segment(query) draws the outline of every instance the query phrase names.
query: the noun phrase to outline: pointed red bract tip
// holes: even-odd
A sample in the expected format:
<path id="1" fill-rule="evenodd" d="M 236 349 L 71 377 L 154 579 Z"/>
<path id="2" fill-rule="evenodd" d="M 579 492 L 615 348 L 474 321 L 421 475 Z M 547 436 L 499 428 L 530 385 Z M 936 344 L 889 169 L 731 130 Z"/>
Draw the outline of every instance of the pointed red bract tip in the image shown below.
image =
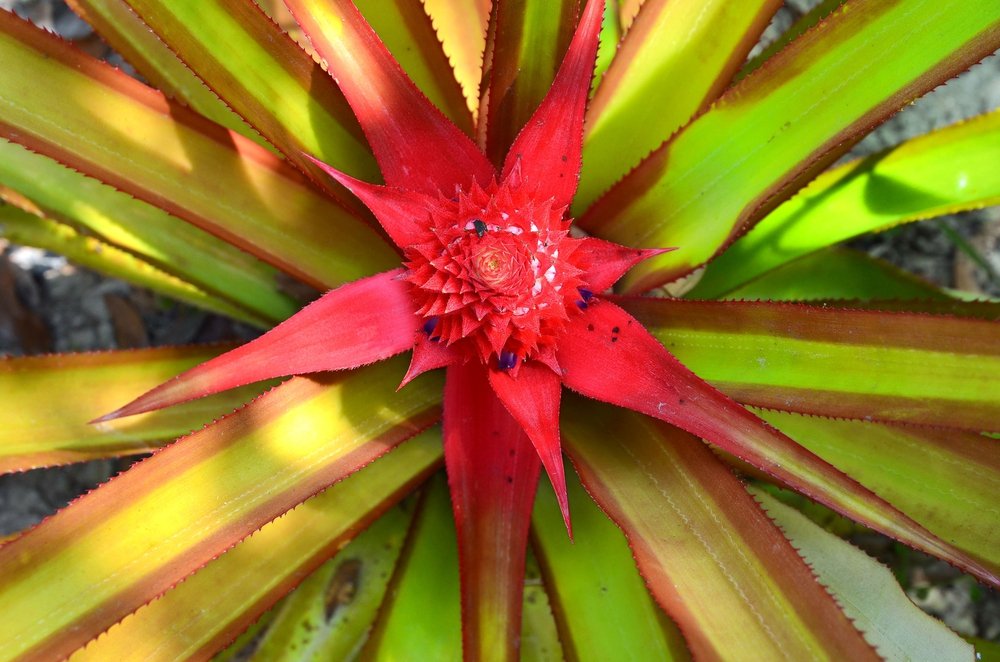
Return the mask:
<path id="1" fill-rule="evenodd" d="M 427 330 L 426 324 L 425 329 L 417 333 L 417 337 L 414 344 L 412 357 L 407 371 L 397 389 L 398 391 L 422 374 L 428 371 L 453 365 L 462 360 L 462 356 L 456 351 L 444 345 L 434 335 L 434 329 Z"/>
<path id="2" fill-rule="evenodd" d="M 505 160 L 503 171 L 505 179 L 518 167 L 523 179 L 535 186 L 543 198 L 552 198 L 556 206 L 564 207 L 569 205 L 577 189 L 581 160 L 584 118 L 593 74 L 604 9 L 604 0 L 590 0 L 585 10 L 552 86 L 540 105 L 514 142 Z"/>
<path id="3" fill-rule="evenodd" d="M 547 367 L 536 362 L 525 362 L 516 377 L 507 371 L 489 370 L 489 381 L 498 398 L 527 435 L 541 460 L 555 492 L 568 534 L 572 539 L 572 532 L 564 467 L 559 429 L 559 414 L 561 390 L 561 379 Z"/>
<path id="4" fill-rule="evenodd" d="M 633 248 L 594 238 L 584 238 L 574 253 L 573 259 L 578 268 L 584 272 L 582 279 L 589 284 L 592 292 L 599 293 L 609 288 L 638 263 L 664 253 L 676 250 L 675 248 Z"/>

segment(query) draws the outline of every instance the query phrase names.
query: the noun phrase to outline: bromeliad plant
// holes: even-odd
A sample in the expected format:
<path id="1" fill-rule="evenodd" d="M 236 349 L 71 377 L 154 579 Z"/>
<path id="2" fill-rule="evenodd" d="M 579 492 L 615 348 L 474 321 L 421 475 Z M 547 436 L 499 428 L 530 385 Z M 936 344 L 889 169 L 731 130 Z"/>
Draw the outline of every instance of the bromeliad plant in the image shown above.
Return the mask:
<path id="1" fill-rule="evenodd" d="M 291 376 L 243 408 L 169 445 L 0 549 L 0 650 L 6 658 L 168 659 L 210 656 L 255 622 L 266 631 L 260 654 L 281 640 L 291 611 L 258 622 L 259 616 L 366 526 L 332 571 L 314 575 L 290 601 L 310 633 L 304 655 L 486 659 L 524 657 L 787 658 L 970 657 L 967 645 L 916 611 L 879 566 L 776 501 L 760 485 L 784 486 L 997 586 L 1000 561 L 994 494 L 1000 485 L 998 446 L 1000 342 L 995 303 L 966 303 L 834 243 L 859 233 L 1000 200 L 1000 116 L 991 114 L 824 172 L 867 131 L 901 106 L 1000 47 L 1000 8 L 937 0 L 826 2 L 794 29 L 795 40 L 761 62 L 743 62 L 780 2 L 503 0 L 400 1 L 294 0 L 263 8 L 301 34 L 296 45 L 250 0 L 74 0 L 80 10 L 161 92 L 127 77 L 8 14 L 0 14 L 0 183 L 6 232 L 234 317 L 274 328 L 239 348 L 204 347 L 12 359 L 2 364 L 5 420 L 0 466 L 12 470 L 146 450 L 251 397 L 254 383 Z M 426 482 L 444 458 L 458 557 L 442 483 L 432 478 L 413 515 L 391 505 Z M 301 309 L 279 285 L 279 272 L 330 292 Z M 523 592 L 529 536 L 544 587 Z M 689 300 L 641 294 L 684 282 Z M 564 449 L 596 507 L 562 466 Z M 783 303 L 782 299 L 854 299 L 848 303 Z M 553 488 L 535 492 L 542 466 Z M 370 365 L 410 350 L 409 370 L 395 359 Z"/>

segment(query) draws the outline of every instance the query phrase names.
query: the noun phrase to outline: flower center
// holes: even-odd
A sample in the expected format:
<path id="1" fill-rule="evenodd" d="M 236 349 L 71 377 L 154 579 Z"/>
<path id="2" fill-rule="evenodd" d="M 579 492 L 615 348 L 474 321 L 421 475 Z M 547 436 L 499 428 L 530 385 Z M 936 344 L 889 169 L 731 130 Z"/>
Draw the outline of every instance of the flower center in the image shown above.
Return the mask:
<path id="1" fill-rule="evenodd" d="M 577 240 L 567 237 L 569 223 L 562 218 L 562 210 L 553 210 L 548 202 L 538 202 L 509 187 L 494 185 L 485 191 L 477 187 L 450 200 L 440 200 L 429 211 L 432 225 L 425 241 L 407 249 L 407 264 L 419 314 L 433 320 L 431 336 L 447 344 L 462 347 L 485 362 L 491 361 L 502 369 L 510 369 L 520 361 L 533 358 L 544 359 L 551 354 L 554 340 L 580 296 L 580 271 L 565 259 Z"/>

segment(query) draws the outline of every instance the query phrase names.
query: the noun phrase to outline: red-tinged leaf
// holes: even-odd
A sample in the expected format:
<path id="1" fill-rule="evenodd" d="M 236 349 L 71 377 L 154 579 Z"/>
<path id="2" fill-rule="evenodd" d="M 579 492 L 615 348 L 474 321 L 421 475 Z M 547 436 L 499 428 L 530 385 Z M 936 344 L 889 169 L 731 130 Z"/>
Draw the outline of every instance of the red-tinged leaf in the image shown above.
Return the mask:
<path id="1" fill-rule="evenodd" d="M 581 241 L 573 254 L 575 265 L 585 272 L 581 277 L 583 281 L 589 284 L 593 292 L 598 293 L 610 288 L 616 282 L 630 269 L 641 261 L 675 249 L 671 248 L 659 249 L 636 249 L 589 237 Z"/>
<path id="2" fill-rule="evenodd" d="M 422 1 L 404 0 L 352 0 L 382 42 L 407 75 L 435 107 L 439 109 L 467 135 L 473 135 L 473 119 L 465 97 L 428 12 Z"/>
<path id="3" fill-rule="evenodd" d="M 733 75 L 781 5 L 780 0 L 644 0 L 640 12 L 620 43 L 614 58 L 597 87 L 587 113 L 580 187 L 572 207 L 581 213 L 598 197 L 699 113 L 707 109 L 730 83 Z"/>
<path id="4" fill-rule="evenodd" d="M 0 418 L 5 423 L 0 429 L 0 473 L 82 461 L 90 459 L 148 452 L 246 403 L 263 390 L 262 385 L 240 389 L 162 411 L 97 426 L 87 425 L 87 421 L 182 371 L 218 355 L 229 347 L 220 345 L 7 358 L 0 361 Z M 53 406 L 53 394 L 73 394 L 59 400 L 58 406 Z"/>
<path id="5" fill-rule="evenodd" d="M 254 531 L 296 505 L 367 464 L 438 419 L 440 380 L 431 379 L 396 394 L 393 388 L 403 365 L 397 360 L 350 374 L 294 379 L 266 394 L 241 411 L 163 449 L 0 549 L 0 602 L 6 609 L 0 625 L 0 658 L 59 659 L 169 588 Z"/>
<path id="6" fill-rule="evenodd" d="M 366 178 L 377 176 L 377 168 L 362 132 L 341 92 L 325 75 L 319 63 L 291 39 L 276 22 L 287 18 L 276 11 L 274 21 L 254 2 L 246 0 L 201 0 L 197 2 L 164 2 L 160 0 L 82 0 L 91 4 L 120 5 L 133 12 L 211 90 L 294 163 L 320 182 L 321 174 L 303 155 L 311 154 L 356 176 Z"/>
<path id="7" fill-rule="evenodd" d="M 496 0 L 492 5 L 484 52 L 478 135 L 480 143 L 493 163 L 501 165 L 517 135 L 527 123 L 549 91 L 574 33 L 580 11 L 581 0 Z"/>
<path id="8" fill-rule="evenodd" d="M 573 316 L 560 342 L 557 357 L 563 370 L 563 382 L 567 387 L 593 398 L 628 408 L 663 420 L 700 437 L 789 485 L 798 491 L 870 527 L 884 532 L 905 531 L 909 541 L 920 549 L 936 555 L 959 558 L 979 575 L 995 582 L 1000 580 L 977 560 L 946 543 L 878 496 L 766 423 L 694 374 L 675 358 L 633 317 L 611 302 L 594 300 L 583 313 Z"/>
<path id="9" fill-rule="evenodd" d="M 406 76 L 350 0 L 286 0 L 286 4 L 306 33 L 319 54 L 326 60 L 330 73 L 343 92 L 359 120 L 373 150 L 387 184 L 433 194 L 443 191 L 449 193 L 457 186 L 467 188 L 474 180 L 485 187 L 494 176 L 493 168 L 471 140 L 437 110 Z"/>
<path id="10" fill-rule="evenodd" d="M 1000 424 L 1000 401 L 997 376 L 1000 371 L 1000 324 L 996 324 L 997 305 L 988 303 L 908 302 L 904 306 L 943 314 L 842 309 L 813 305 L 765 302 L 706 302 L 643 298 L 624 298 L 617 301 L 644 324 L 682 362 L 726 394 L 744 404 L 817 415 L 965 428 L 974 431 L 995 430 Z"/>
<path id="11" fill-rule="evenodd" d="M 997 496 L 1000 492 L 1000 444 L 981 435 L 963 431 L 915 426 L 899 426 L 848 420 L 834 420 L 773 411 L 758 411 L 760 416 L 802 445 L 865 485 L 939 536 L 964 550 L 1000 576 L 1000 527 L 996 526 Z M 948 562 L 965 569 L 961 558 L 943 557 Z M 902 532 L 890 532 L 893 536 L 907 542 Z"/>
<path id="12" fill-rule="evenodd" d="M 426 233 L 425 227 L 428 223 L 428 211 L 430 207 L 424 195 L 389 187 L 372 184 L 358 180 L 316 159 L 312 159 L 315 164 L 360 199 L 373 214 L 394 243 L 401 248 L 405 248 L 421 241 Z"/>
<path id="13" fill-rule="evenodd" d="M 0 135 L 107 184 L 193 224 L 318 287 L 331 287 L 398 265 L 398 254 L 369 226 L 310 185 L 294 167 L 258 145 L 167 99 L 151 88 L 5 11 L 0 14 L 0 100 Z M 99 100 L 101 112 L 94 112 L 94 100 Z"/>
<path id="14" fill-rule="evenodd" d="M 479 92 L 486 41 L 486 30 L 491 8 L 491 0 L 423 0 L 424 8 L 430 16 L 465 96 L 470 110 L 475 116 L 478 112 L 479 100 Z"/>
<path id="15" fill-rule="evenodd" d="M 260 135 L 235 113 L 187 67 L 167 45 L 121 0 L 67 0 L 68 5 L 152 85 L 172 98 L 180 101 L 212 120 L 266 146 Z"/>
<path id="16" fill-rule="evenodd" d="M 417 333 L 413 347 L 413 352 L 408 370 L 401 382 L 399 388 L 402 388 L 417 377 L 427 371 L 449 366 L 461 360 L 462 356 L 436 338 L 432 340 L 426 333 Z"/>
<path id="17" fill-rule="evenodd" d="M 563 425 L 567 449 L 588 492 L 624 532 L 649 589 L 656 601 L 678 624 L 695 659 L 741 659 L 751 652 L 754 658 L 800 660 L 815 659 L 858 660 L 879 659 L 788 542 L 750 497 L 742 483 L 698 440 L 676 429 L 627 412 L 576 400 L 568 403 Z"/>
<path id="18" fill-rule="evenodd" d="M 448 485 L 442 473 L 428 481 L 422 492 L 416 512 L 377 618 L 358 658 L 362 660 L 409 660 L 417 650 L 421 659 L 445 662 L 461 662 L 462 657 L 459 562 L 455 525 L 449 502 Z"/>
<path id="19" fill-rule="evenodd" d="M 541 463 L 529 439 L 495 394 L 482 365 L 472 362 L 450 367 L 447 372 L 445 386 L 444 451 L 459 545 L 463 626 L 463 649 L 466 659 L 516 659 L 521 625 L 522 594 L 528 529 Z"/>
<path id="20" fill-rule="evenodd" d="M 521 364 L 516 378 L 509 371 L 489 370 L 489 381 L 497 396 L 530 439 L 549 477 L 556 495 L 567 532 L 572 538 L 572 531 L 559 431 L 559 412 L 561 389 L 560 379 L 550 368 L 538 362 Z"/>
<path id="21" fill-rule="evenodd" d="M 503 172 L 506 179 L 516 165 L 520 167 L 522 177 L 533 186 L 537 185 L 544 198 L 552 197 L 556 206 L 569 205 L 576 191 L 579 178 L 584 117 L 596 55 L 604 8 L 604 0 L 589 0 L 563 62 L 550 89 L 539 107 L 512 145 L 504 164 Z"/>
<path id="22" fill-rule="evenodd" d="M 375 362 L 402 352 L 412 346 L 420 322 L 413 310 L 408 284 L 400 279 L 402 268 L 350 283 L 331 291 L 259 338 L 198 366 L 157 387 L 121 408 L 97 420 L 104 421 L 158 409 L 262 380 L 324 371 L 348 369 Z"/>
<path id="23" fill-rule="evenodd" d="M 696 118 L 652 154 L 577 219 L 582 228 L 605 239 L 636 246 L 676 245 L 678 250 L 643 263 L 623 278 L 622 289 L 635 293 L 683 277 L 718 254 L 776 206 L 846 152 L 861 137 L 901 107 L 993 52 L 1000 44 L 1000 5 L 954 0 L 851 0 L 724 94 L 711 108 Z M 896 36 L 891 48 L 886 48 L 885 35 Z"/>
<path id="24" fill-rule="evenodd" d="M 260 529 L 153 602 L 138 610 L 72 656 L 73 662 L 106 662 L 110 660 L 139 660 L 157 662 L 207 658 L 258 619 L 260 615 L 372 521 L 381 516 L 356 542 L 380 529 L 379 537 L 385 538 L 386 527 L 406 526 L 407 515 L 400 509 L 385 511 L 422 481 L 441 462 L 440 431 L 434 427 L 401 444 L 398 448 Z M 351 609 L 338 609 L 329 623 L 323 616 L 323 626 L 346 625 L 348 614 L 358 619 L 355 627 L 363 632 L 367 625 L 354 610 L 377 597 L 366 595 L 380 583 L 373 575 L 380 561 L 367 555 L 361 559 L 357 592 L 351 593 Z M 352 555 L 363 551 L 350 544 L 342 553 L 340 563 L 348 563 Z M 254 659 L 265 659 L 266 648 L 262 647 Z M 387 545 L 392 555 L 391 540 L 381 540 L 380 546 Z M 352 628 L 341 627 L 345 640 Z M 356 641 L 340 641 L 351 648 L 357 645 Z"/>

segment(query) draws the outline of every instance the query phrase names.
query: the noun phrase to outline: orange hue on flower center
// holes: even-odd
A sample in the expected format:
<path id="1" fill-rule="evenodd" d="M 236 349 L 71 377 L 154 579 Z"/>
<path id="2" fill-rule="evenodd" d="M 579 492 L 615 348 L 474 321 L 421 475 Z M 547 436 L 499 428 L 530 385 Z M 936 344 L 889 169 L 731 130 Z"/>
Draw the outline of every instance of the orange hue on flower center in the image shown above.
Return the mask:
<path id="1" fill-rule="evenodd" d="M 567 260 L 578 240 L 568 237 L 569 221 L 563 218 L 561 209 L 553 209 L 548 201 L 537 201 L 513 187 L 495 184 L 485 191 L 477 187 L 450 200 L 438 200 L 429 211 L 431 222 L 426 240 L 407 249 L 408 278 L 413 285 L 419 314 L 428 319 L 429 334 L 447 344 L 462 347 L 485 362 L 504 353 L 522 360 L 549 356 L 555 339 L 579 299 L 580 271 Z"/>

